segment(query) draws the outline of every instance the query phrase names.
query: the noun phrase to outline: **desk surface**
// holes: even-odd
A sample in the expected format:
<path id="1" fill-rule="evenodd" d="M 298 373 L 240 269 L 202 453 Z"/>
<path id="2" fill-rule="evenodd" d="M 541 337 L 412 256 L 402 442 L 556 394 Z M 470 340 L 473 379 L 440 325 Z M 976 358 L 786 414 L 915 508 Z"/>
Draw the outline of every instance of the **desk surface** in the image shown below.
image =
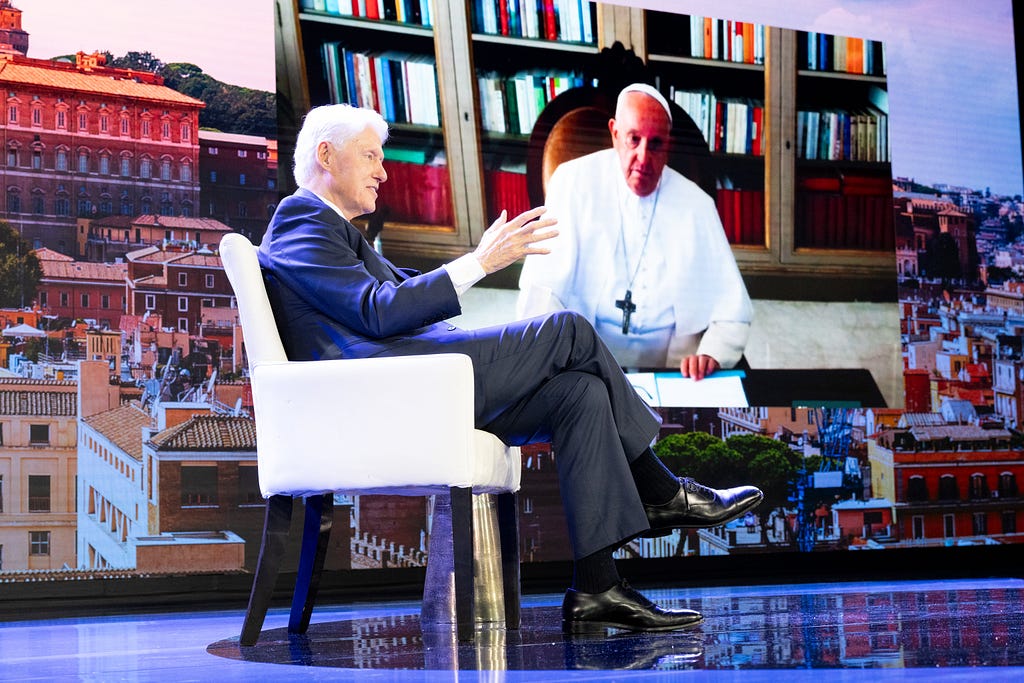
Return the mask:
<path id="1" fill-rule="evenodd" d="M 758 407 L 886 407 L 885 400 L 869 370 L 865 369 L 745 369 L 741 380 L 748 405 Z M 699 407 L 688 406 L 662 405 L 659 407 Z"/>

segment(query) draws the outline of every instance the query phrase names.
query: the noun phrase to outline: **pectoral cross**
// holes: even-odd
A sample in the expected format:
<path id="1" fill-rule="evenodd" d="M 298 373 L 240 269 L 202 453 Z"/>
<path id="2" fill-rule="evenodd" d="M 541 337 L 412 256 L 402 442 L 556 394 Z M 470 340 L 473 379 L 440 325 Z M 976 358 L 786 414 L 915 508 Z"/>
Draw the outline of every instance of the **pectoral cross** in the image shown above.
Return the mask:
<path id="1" fill-rule="evenodd" d="M 622 334 L 629 334 L 630 324 L 630 320 L 632 313 L 636 311 L 636 306 L 632 301 L 632 295 L 631 290 L 627 289 L 624 299 L 616 300 L 615 306 L 623 310 L 622 327 Z"/>

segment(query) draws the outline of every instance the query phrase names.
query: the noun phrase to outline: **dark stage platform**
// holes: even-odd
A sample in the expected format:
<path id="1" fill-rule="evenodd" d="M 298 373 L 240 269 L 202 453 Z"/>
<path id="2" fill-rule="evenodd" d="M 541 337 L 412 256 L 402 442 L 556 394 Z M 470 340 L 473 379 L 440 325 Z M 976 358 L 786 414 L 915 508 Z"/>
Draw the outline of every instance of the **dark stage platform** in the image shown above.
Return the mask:
<path id="1" fill-rule="evenodd" d="M 1024 680 L 1024 579 L 993 579 L 816 584 L 644 591 L 661 604 L 699 609 L 707 620 L 692 630 L 658 634 L 612 633 L 569 637 L 560 632 L 559 594 L 524 598 L 523 628 L 516 633 L 484 628 L 474 645 L 456 645 L 450 633 L 421 630 L 417 603 L 376 603 L 318 609 L 306 636 L 288 636 L 284 610 L 272 610 L 258 645 L 242 648 L 236 642 L 242 611 L 85 618 L 15 622 L 0 624 L 0 657 L 3 681 L 81 680 L 98 681 L 290 681 L 295 680 L 458 681 L 623 680 L 687 676 L 685 680 L 789 681 L 794 680 L 916 680 L 997 681 Z"/>

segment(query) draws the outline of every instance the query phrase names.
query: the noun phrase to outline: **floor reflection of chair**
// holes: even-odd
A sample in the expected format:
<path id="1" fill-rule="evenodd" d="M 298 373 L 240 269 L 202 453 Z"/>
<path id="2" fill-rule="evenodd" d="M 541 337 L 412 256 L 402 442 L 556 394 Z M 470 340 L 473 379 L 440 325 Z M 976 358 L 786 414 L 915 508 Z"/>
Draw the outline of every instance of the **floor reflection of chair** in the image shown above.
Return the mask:
<path id="1" fill-rule="evenodd" d="M 448 499 L 451 552 L 438 552 L 438 562 L 428 558 L 434 577 L 424 591 L 424 609 L 436 623 L 454 624 L 460 641 L 471 640 L 478 618 L 474 587 L 474 548 L 496 561 L 479 573 L 484 595 L 501 595 L 500 611 L 488 604 L 489 620 L 501 620 L 507 628 L 519 628 L 519 577 L 516 491 L 520 481 L 520 450 L 506 447 L 494 435 L 474 429 L 473 369 L 469 357 L 457 354 L 308 362 L 289 362 L 281 343 L 254 248 L 242 235 L 228 234 L 221 243 L 221 256 L 237 299 L 249 363 L 256 420 L 259 481 L 267 502 L 262 544 L 240 642 L 247 646 L 257 642 L 269 604 L 289 531 L 293 496 L 305 497 L 305 518 L 301 554 L 288 631 L 303 634 L 308 628 L 328 545 L 334 494 L 441 495 Z M 474 531 L 474 509 L 473 493 L 497 494 L 493 510 L 498 521 L 486 524 L 478 540 Z"/>

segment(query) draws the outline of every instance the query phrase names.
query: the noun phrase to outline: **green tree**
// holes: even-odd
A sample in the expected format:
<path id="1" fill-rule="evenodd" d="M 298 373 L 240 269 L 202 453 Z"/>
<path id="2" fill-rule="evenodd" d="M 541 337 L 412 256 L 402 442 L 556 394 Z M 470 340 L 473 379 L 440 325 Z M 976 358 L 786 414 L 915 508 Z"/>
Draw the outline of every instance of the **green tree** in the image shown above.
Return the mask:
<path id="1" fill-rule="evenodd" d="M 28 305 L 35 299 L 42 272 L 38 257 L 31 251 L 31 247 L 8 222 L 0 219 L 0 307 L 9 308 L 16 308 Z"/>
<path id="2" fill-rule="evenodd" d="M 166 86 L 184 94 L 203 101 L 207 106 L 200 111 L 199 120 L 201 127 L 232 133 L 255 135 L 276 138 L 276 101 L 274 93 L 247 88 L 224 83 L 206 74 L 196 65 L 188 63 L 172 63 L 163 66 L 159 72 Z"/>
<path id="3" fill-rule="evenodd" d="M 103 53 L 107 56 L 107 66 L 157 73 L 164 67 L 164 63 L 158 58 L 148 51 L 141 52 L 129 51 L 126 55 L 119 57 L 114 57 L 108 52 Z"/>

